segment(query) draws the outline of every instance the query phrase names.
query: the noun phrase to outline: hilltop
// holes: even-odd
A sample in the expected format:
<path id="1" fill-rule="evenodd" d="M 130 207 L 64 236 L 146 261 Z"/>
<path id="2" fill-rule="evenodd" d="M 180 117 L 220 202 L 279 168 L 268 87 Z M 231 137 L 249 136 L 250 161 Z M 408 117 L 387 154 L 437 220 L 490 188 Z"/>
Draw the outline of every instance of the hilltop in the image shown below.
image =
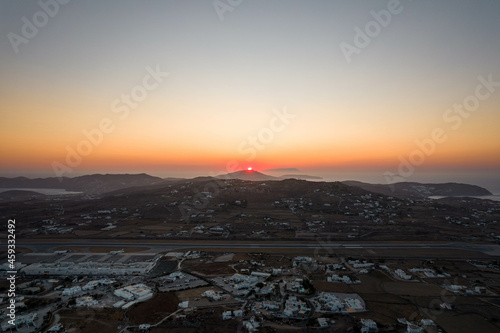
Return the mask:
<path id="1" fill-rule="evenodd" d="M 24 177 L 8 178 L 4 177 L 0 177 L 0 187 L 7 188 L 41 188 L 64 189 L 68 191 L 75 191 L 89 193 L 103 193 L 124 188 L 160 184 L 167 181 L 163 179 L 142 173 L 140 174 L 96 174 L 80 176 L 71 178 L 67 177 L 59 177 L 40 178 L 32 179 Z"/>
<path id="2" fill-rule="evenodd" d="M 275 180 L 279 180 L 279 178 L 263 174 L 263 173 L 253 170 L 241 170 L 243 171 L 239 171 L 222 175 L 217 176 L 216 178 L 223 179 L 236 179 L 252 181 L 260 181 Z"/>
<path id="3" fill-rule="evenodd" d="M 424 198 L 432 196 L 447 196 L 452 197 L 457 196 L 481 196 L 492 195 L 491 192 L 481 187 L 474 185 L 458 183 L 428 184 L 413 182 L 403 182 L 392 184 L 372 184 L 355 181 L 343 181 L 344 184 L 351 186 L 359 187 L 371 192 L 403 198 Z"/>

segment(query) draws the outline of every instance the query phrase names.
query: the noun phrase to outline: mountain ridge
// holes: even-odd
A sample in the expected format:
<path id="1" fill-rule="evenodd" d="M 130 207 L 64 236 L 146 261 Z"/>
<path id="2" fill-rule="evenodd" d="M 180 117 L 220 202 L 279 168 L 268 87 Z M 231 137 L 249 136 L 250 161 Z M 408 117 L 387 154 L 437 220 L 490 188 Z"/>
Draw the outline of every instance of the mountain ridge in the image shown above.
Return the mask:
<path id="1" fill-rule="evenodd" d="M 341 182 L 347 185 L 352 186 L 359 187 L 371 192 L 392 196 L 404 198 L 423 198 L 433 196 L 448 196 L 452 197 L 463 196 L 483 196 L 492 195 L 492 193 L 485 188 L 475 185 L 460 183 L 449 182 L 447 183 L 429 183 L 407 182 L 402 182 L 391 184 L 373 184 L 350 180 Z"/>
<path id="2" fill-rule="evenodd" d="M 162 178 L 149 175 L 145 173 L 137 174 L 93 174 L 74 177 L 66 177 L 60 178 L 54 177 L 42 178 L 12 177 L 14 178 L 0 177 L 0 188 L 45 188 L 64 189 L 68 191 L 76 191 L 91 194 L 109 192 L 127 188 L 160 185 L 182 180 L 184 178 Z M 428 183 L 406 182 L 391 184 L 372 184 L 351 180 L 341 182 L 344 184 L 360 188 L 375 193 L 404 198 L 423 198 L 431 196 L 482 196 L 493 195 L 490 191 L 480 186 L 460 183 Z M 319 178 L 305 175 L 285 175 L 278 177 L 271 176 L 254 170 L 241 170 L 235 172 L 216 176 L 217 179 L 236 179 L 252 181 L 279 181 L 292 178 L 307 180 Z"/>

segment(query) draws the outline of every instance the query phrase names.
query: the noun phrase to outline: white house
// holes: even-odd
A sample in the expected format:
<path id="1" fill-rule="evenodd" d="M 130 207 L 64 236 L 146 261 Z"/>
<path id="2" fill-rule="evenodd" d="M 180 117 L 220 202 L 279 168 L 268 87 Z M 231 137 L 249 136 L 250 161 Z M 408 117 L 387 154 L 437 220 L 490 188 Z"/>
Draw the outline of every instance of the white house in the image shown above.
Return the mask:
<path id="1" fill-rule="evenodd" d="M 378 332 L 378 328 L 376 322 L 371 319 L 361 319 L 362 328 L 361 332 Z"/>
<path id="2" fill-rule="evenodd" d="M 328 327 L 328 322 L 326 318 L 325 318 L 322 317 L 317 319 L 319 326 L 323 328 Z"/>
<path id="3" fill-rule="evenodd" d="M 66 288 L 64 289 L 62 293 L 62 295 L 67 296 L 71 296 L 80 293 L 82 290 L 83 289 L 79 286 L 74 286 L 76 287 Z"/>
<path id="4" fill-rule="evenodd" d="M 232 312 L 230 311 L 224 311 L 222 314 L 222 316 L 223 320 L 227 320 L 232 319 Z"/>
<path id="5" fill-rule="evenodd" d="M 119 288 L 121 289 L 117 289 L 114 291 L 114 295 L 124 299 L 128 301 L 130 301 L 134 299 L 134 295 L 128 291 L 123 288 Z"/>

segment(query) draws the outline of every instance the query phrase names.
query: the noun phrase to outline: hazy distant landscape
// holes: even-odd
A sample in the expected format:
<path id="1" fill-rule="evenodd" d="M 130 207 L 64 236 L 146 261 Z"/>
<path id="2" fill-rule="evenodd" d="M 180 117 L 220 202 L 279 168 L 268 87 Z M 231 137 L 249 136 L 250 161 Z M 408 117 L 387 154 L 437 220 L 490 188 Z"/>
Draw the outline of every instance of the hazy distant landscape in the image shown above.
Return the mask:
<path id="1" fill-rule="evenodd" d="M 56 310 L 59 316 L 28 317 L 36 327 L 67 327 L 75 331 L 84 331 L 95 322 L 85 320 L 86 315 L 97 316 L 111 332 L 115 327 L 127 331 L 150 329 L 160 331 L 189 328 L 192 322 L 206 323 L 206 330 L 236 331 L 241 317 L 250 316 L 247 326 L 259 329 L 263 324 L 266 330 L 300 327 L 338 332 L 374 325 L 382 329 L 395 328 L 401 332 L 410 326 L 431 332 L 459 330 L 457 325 L 466 327 L 475 315 L 483 318 L 482 330 L 494 332 L 499 319 L 496 304 L 500 290 L 499 256 L 500 252 L 500 202 L 489 200 L 491 192 L 476 185 L 452 183 L 437 184 L 403 183 L 383 185 L 353 181 L 333 182 L 287 179 L 248 169 L 215 177 L 179 178 L 161 178 L 143 174 L 99 174 L 60 179 L 1 178 L 0 186 L 19 186 L 16 190 L 0 191 L 0 215 L 23 222 L 16 227 L 21 289 L 29 300 L 24 306 L 30 314 Z M 78 279 L 58 285 L 60 278 L 81 275 Z M 481 305 L 473 310 L 468 305 L 472 301 Z M 303 310 L 295 309 L 296 301 Z M 36 303 L 45 298 L 47 303 Z"/>
<path id="2" fill-rule="evenodd" d="M 240 0 L 181 1 L 125 0 L 83 1 L 47 0 L 0 0 L 0 332 L 39 333 L 306 333 L 441 333 L 500 332 L 500 21 L 499 1 L 443 0 L 270 1 Z"/>
<path id="3" fill-rule="evenodd" d="M 26 190 L 0 192 L 0 196 L 6 216 L 17 216 L 24 223 L 16 231 L 24 238 L 46 238 L 53 234 L 67 238 L 80 237 L 130 239 L 138 238 L 159 239 L 257 239 L 306 240 L 321 237 L 339 241 L 353 239 L 371 240 L 484 241 L 496 242 L 500 233 L 496 228 L 497 210 L 500 203 L 479 198 L 492 196 L 488 190 L 474 185 L 449 183 L 441 184 L 399 183 L 388 185 L 378 185 L 352 181 L 340 182 L 313 182 L 291 178 L 283 180 L 254 170 L 245 170 L 225 175 L 187 179 L 163 179 L 145 174 L 129 175 L 92 175 L 63 179 L 36 179 L 18 178 L 1 180 L 13 186 L 27 186 Z M 74 192 L 46 195 L 38 194 L 29 188 L 35 185 L 46 186 L 48 192 L 53 185 Z M 462 236 L 456 233 L 457 224 L 468 228 Z M 475 212 L 463 222 L 463 208 Z M 54 206 L 53 201 L 64 204 Z M 443 196 L 438 200 L 430 197 Z"/>

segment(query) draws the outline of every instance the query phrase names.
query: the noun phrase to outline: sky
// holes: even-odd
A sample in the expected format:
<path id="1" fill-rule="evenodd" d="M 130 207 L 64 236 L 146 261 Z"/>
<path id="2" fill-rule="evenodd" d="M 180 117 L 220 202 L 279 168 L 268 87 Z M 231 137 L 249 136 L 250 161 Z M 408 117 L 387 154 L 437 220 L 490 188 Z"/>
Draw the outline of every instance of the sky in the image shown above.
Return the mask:
<path id="1" fill-rule="evenodd" d="M 375 175 L 377 180 L 392 182 L 421 178 L 454 181 L 454 175 L 473 180 L 482 177 L 494 181 L 500 179 L 500 33 L 500 2 L 484 0 L 297 1 L 231 0 L 135 1 L 1 0 L 0 9 L 0 176 L 74 176 L 90 173 L 144 172 L 164 176 L 212 175 L 243 169 L 299 168 L 303 173 L 333 176 L 342 174 Z"/>

